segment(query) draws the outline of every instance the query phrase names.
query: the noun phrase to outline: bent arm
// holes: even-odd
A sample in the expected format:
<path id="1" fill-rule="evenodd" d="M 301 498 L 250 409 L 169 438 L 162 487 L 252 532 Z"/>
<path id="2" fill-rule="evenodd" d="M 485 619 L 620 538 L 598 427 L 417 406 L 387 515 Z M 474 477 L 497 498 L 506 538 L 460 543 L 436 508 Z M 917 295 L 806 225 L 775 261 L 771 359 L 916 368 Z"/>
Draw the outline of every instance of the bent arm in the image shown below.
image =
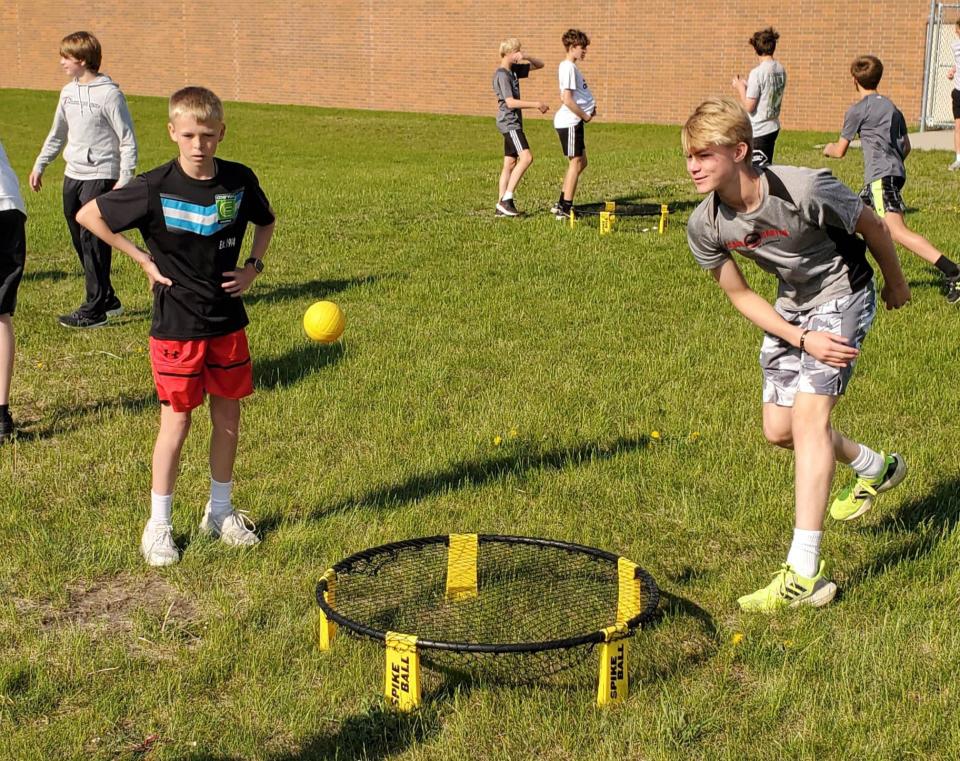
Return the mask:
<path id="1" fill-rule="evenodd" d="M 563 104 L 581 119 L 586 122 L 590 121 L 591 115 L 587 114 L 580 106 L 576 104 L 574 97 L 573 90 L 566 89 L 562 91 L 561 98 Z"/>
<path id="2" fill-rule="evenodd" d="M 524 60 L 530 65 L 532 69 L 537 70 L 543 68 L 544 64 L 542 60 L 532 56 L 524 54 Z"/>
<path id="3" fill-rule="evenodd" d="M 910 299 L 909 287 L 903 274 L 890 233 L 887 227 L 871 208 L 864 206 L 856 225 L 855 231 L 863 237 L 884 278 L 883 296 L 888 308 L 898 308 Z"/>
<path id="4" fill-rule="evenodd" d="M 827 157 L 839 159 L 844 158 L 850 144 L 849 141 L 842 137 L 841 137 L 835 142 L 831 142 L 824 146 L 823 151 L 823 155 Z"/>
<path id="5" fill-rule="evenodd" d="M 508 108 L 514 109 L 540 108 L 541 102 L 537 101 L 523 100 L 510 97 L 505 99 L 505 103 Z"/>
<path id="6" fill-rule="evenodd" d="M 115 233 L 111 230 L 102 216 L 96 198 L 87 203 L 77 212 L 76 221 L 81 225 L 113 248 L 123 251 L 142 267 L 148 262 L 152 262 L 152 258 L 149 253 L 141 249 L 121 233 Z"/>

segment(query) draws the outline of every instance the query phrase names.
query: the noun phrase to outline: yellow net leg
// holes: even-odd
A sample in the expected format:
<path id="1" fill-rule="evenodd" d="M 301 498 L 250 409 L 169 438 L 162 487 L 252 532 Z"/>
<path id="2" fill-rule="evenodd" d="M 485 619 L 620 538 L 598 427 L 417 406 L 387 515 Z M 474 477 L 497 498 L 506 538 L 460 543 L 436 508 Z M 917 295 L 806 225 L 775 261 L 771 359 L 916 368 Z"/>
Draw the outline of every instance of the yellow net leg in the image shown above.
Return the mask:
<path id="1" fill-rule="evenodd" d="M 615 213 L 616 209 L 616 201 L 605 201 L 605 205 L 604 209 L 606 212 Z"/>
<path id="2" fill-rule="evenodd" d="M 661 236 L 664 233 L 666 226 L 668 214 L 669 214 L 668 205 L 662 203 L 660 210 L 660 215 L 658 228 L 658 232 Z"/>
<path id="3" fill-rule="evenodd" d="M 450 534 L 449 539 L 445 596 L 447 600 L 454 601 L 476 597 L 478 593 L 477 568 L 478 539 L 476 534 Z"/>
<path id="4" fill-rule="evenodd" d="M 413 711 L 420 705 L 422 699 L 419 656 L 416 647 L 417 637 L 387 631 L 385 646 L 386 657 L 384 690 L 386 699 L 389 705 L 401 711 Z"/>
<path id="5" fill-rule="evenodd" d="M 600 650 L 600 662 L 597 697 L 598 706 L 606 706 L 622 702 L 628 697 L 629 693 L 627 653 L 628 655 L 628 639 L 622 638 L 602 643 Z M 626 627 L 617 626 L 607 629 L 608 638 L 624 631 Z"/>
<path id="6" fill-rule="evenodd" d="M 610 233 L 612 228 L 612 214 L 607 211 L 600 212 L 599 233 L 601 235 L 605 235 Z"/>
<path id="7" fill-rule="evenodd" d="M 572 206 L 569 213 L 569 226 L 571 229 L 575 228 L 576 222 L 576 218 L 575 211 Z"/>
<path id="8" fill-rule="evenodd" d="M 319 610 L 316 626 L 316 631 L 317 643 L 320 650 L 330 650 L 336 631 L 336 626 L 335 622 L 329 620 L 322 610 Z M 327 586 L 326 590 L 323 594 L 324 600 L 333 608 L 335 599 L 336 573 L 331 569 L 326 572 L 322 578 L 327 581 Z"/>

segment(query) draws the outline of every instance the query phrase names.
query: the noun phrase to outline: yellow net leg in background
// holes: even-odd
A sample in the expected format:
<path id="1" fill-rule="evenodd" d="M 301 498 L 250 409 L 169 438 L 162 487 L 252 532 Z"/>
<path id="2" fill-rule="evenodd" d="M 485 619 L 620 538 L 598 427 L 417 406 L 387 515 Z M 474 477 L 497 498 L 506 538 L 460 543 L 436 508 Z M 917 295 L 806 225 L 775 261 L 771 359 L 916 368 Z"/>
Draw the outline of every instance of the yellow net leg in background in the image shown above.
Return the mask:
<path id="1" fill-rule="evenodd" d="M 316 628 L 317 643 L 320 650 L 329 650 L 332 644 L 336 631 L 336 624 L 327 618 L 322 609 L 318 613 Z M 326 581 L 327 585 L 323 595 L 325 602 L 333 608 L 335 604 L 336 573 L 332 569 L 328 569 L 321 579 Z"/>
<path id="2" fill-rule="evenodd" d="M 615 216 L 609 211 L 604 211 L 600 213 L 599 232 L 600 235 L 604 235 L 609 234 L 612 230 L 613 224 L 615 220 Z"/>
<path id="3" fill-rule="evenodd" d="M 385 645 L 386 662 L 385 669 L 385 696 L 389 705 L 401 711 L 411 711 L 416 709 L 422 701 L 419 657 L 416 647 L 417 637 L 387 631 Z"/>
<path id="4" fill-rule="evenodd" d="M 478 539 L 476 534 L 451 534 L 449 537 L 445 596 L 448 601 L 455 601 L 476 597 L 478 593 L 477 568 Z"/>
<path id="5" fill-rule="evenodd" d="M 604 211 L 609 212 L 612 214 L 616 211 L 616 201 L 605 201 L 604 207 Z"/>
<path id="6" fill-rule="evenodd" d="M 664 232 L 666 227 L 668 214 L 669 214 L 668 205 L 662 204 L 660 208 L 660 215 L 658 228 L 658 232 L 661 236 Z"/>

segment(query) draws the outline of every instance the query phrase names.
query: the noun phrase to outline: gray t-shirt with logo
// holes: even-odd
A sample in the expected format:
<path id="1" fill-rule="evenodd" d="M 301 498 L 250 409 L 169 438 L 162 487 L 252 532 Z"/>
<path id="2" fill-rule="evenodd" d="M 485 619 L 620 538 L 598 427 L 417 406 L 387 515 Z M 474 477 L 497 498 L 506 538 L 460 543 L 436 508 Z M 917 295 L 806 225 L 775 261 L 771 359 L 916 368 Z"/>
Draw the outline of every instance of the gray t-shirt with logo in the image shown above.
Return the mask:
<path id="1" fill-rule="evenodd" d="M 879 94 L 874 94 L 864 97 L 848 109 L 845 115 L 841 137 L 851 142 L 859 133 L 864 157 L 864 177 L 867 184 L 877 179 L 888 176 L 906 178 L 904 162 L 906 151 L 907 127 L 903 115 L 890 100 Z"/>
<path id="2" fill-rule="evenodd" d="M 780 129 L 779 118 L 786 81 L 786 75 L 783 67 L 777 60 L 767 60 L 762 62 L 749 73 L 745 97 L 757 100 L 756 109 L 750 116 L 754 136 L 758 137 L 776 132 Z"/>
<path id="3" fill-rule="evenodd" d="M 510 71 L 498 66 L 493 78 L 493 89 L 498 99 L 499 106 L 496 121 L 499 131 L 504 134 L 517 129 L 522 129 L 522 114 L 520 109 L 509 109 L 505 102 L 507 98 L 520 99 L 519 79 L 528 77 L 530 64 L 513 64 Z"/>
<path id="4" fill-rule="evenodd" d="M 779 284 L 777 306 L 790 311 L 805 311 L 826 302 L 862 289 L 872 278 L 872 270 L 866 260 L 864 242 L 853 233 L 864 205 L 855 194 L 828 171 L 776 165 L 764 171 L 761 180 L 762 201 L 756 210 L 745 213 L 737 212 L 724 205 L 715 193 L 710 193 L 693 212 L 686 227 L 689 247 L 699 265 L 709 270 L 720 266 L 736 252 L 753 261 L 762 269 L 775 275 Z"/>

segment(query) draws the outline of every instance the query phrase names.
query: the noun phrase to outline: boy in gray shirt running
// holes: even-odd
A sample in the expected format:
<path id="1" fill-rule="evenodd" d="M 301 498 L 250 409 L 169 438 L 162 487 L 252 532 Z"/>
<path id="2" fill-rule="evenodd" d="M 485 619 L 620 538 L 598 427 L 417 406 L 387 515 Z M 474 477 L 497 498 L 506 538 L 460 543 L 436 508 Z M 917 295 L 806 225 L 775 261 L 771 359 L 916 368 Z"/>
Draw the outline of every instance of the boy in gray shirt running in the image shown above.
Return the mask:
<path id="1" fill-rule="evenodd" d="M 897 106 L 876 91 L 883 74 L 883 64 L 875 56 L 867 55 L 856 58 L 851 66 L 851 73 L 860 99 L 846 113 L 839 141 L 824 146 L 823 153 L 826 157 L 843 158 L 852 140 L 860 135 L 864 159 L 864 186 L 859 197 L 884 219 L 894 241 L 936 267 L 944 276 L 946 299 L 951 305 L 960 302 L 960 268 L 931 244 L 926 238 L 908 229 L 903 218 L 906 208 L 900 192 L 906 180 L 904 161 L 911 149 L 905 120 Z"/>
<path id="2" fill-rule="evenodd" d="M 782 65 L 772 57 L 780 35 L 770 26 L 753 34 L 749 42 L 760 59 L 760 63 L 751 71 L 747 80 L 742 79 L 739 75 L 734 78 L 732 83 L 741 104 L 749 114 L 753 131 L 753 162 L 759 167 L 773 162 L 775 145 L 780 129 L 779 118 L 786 81 L 786 74 Z"/>
<path id="3" fill-rule="evenodd" d="M 499 182 L 498 199 L 495 209 L 495 216 L 517 217 L 519 213 L 514 203 L 514 192 L 522 177 L 533 161 L 533 157 L 523 130 L 522 108 L 535 108 L 544 114 L 549 108 L 545 103 L 538 101 L 525 101 L 520 99 L 519 79 L 527 77 L 531 69 L 543 68 L 543 62 L 525 53 L 519 40 L 511 37 L 500 44 L 501 64 L 493 76 L 493 89 L 499 103 L 496 124 L 504 139 L 504 160 Z"/>
<path id="4" fill-rule="evenodd" d="M 827 578 L 820 550 L 826 506 L 837 460 L 853 467 L 857 479 L 834 499 L 829 511 L 834 519 L 851 520 L 868 511 L 876 494 L 898 485 L 907 472 L 902 456 L 878 452 L 845 437 L 831 427 L 830 412 L 847 387 L 861 345 L 876 313 L 872 270 L 864 254 L 868 246 L 886 281 L 881 294 L 888 308 L 897 308 L 909 301 L 909 289 L 901 271 L 891 239 L 880 219 L 828 171 L 793 167 L 755 168 L 751 161 L 751 126 L 746 112 L 733 99 L 713 98 L 701 104 L 683 127 L 682 141 L 689 173 L 698 191 L 707 196 L 690 217 L 687 229 L 689 247 L 699 265 L 711 273 L 737 310 L 765 332 L 760 357 L 763 379 L 763 432 L 770 443 L 795 452 L 795 530 L 788 556 L 770 584 L 737 600 L 743 610 L 769 612 L 785 606 L 823 606 L 833 599 L 837 586 Z M 749 287 L 733 255 L 735 251 L 778 279 L 778 298 L 772 306 Z"/>

